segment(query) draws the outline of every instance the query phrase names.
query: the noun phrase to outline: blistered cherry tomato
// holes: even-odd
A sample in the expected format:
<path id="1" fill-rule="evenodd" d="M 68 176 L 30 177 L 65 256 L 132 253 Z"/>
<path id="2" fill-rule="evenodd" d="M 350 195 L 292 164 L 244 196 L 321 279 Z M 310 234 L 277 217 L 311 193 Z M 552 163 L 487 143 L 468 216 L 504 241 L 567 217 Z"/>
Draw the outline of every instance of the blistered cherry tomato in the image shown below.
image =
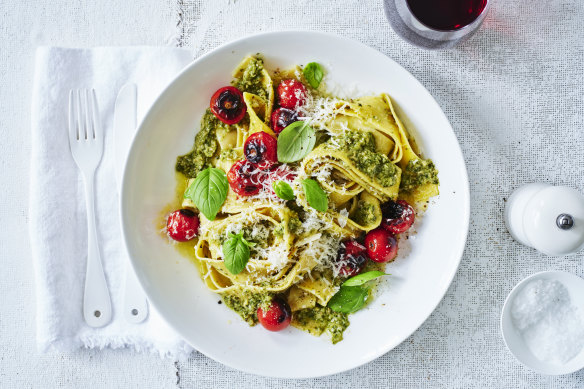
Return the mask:
<path id="1" fill-rule="evenodd" d="M 198 234 L 199 223 L 199 219 L 193 211 L 188 209 L 179 209 L 170 214 L 167 220 L 167 234 L 173 239 L 177 241 L 184 242 L 191 240 Z"/>
<path id="2" fill-rule="evenodd" d="M 381 205 L 382 215 L 382 219 L 381 226 L 393 234 L 399 234 L 408 230 L 412 225 L 415 219 L 415 212 L 412 206 L 403 200 L 391 201 L 391 200 Z"/>
<path id="3" fill-rule="evenodd" d="M 367 233 L 365 240 L 365 245 L 367 250 L 367 254 L 370 259 L 376 262 L 382 263 L 394 260 L 397 255 L 398 247 L 398 243 L 395 235 L 383 228 L 380 227 Z"/>
<path id="4" fill-rule="evenodd" d="M 262 131 L 251 134 L 244 143 L 244 154 L 247 160 L 259 169 L 264 170 L 269 168 L 278 162 L 277 157 L 277 143 L 276 139 L 267 133 Z"/>
<path id="5" fill-rule="evenodd" d="M 272 302 L 270 307 L 265 313 L 260 306 L 257 311 L 257 316 L 259 321 L 266 330 L 273 331 L 279 331 L 285 329 L 290 324 L 292 315 L 289 305 L 283 300 L 277 297 L 272 300 Z"/>
<path id="6" fill-rule="evenodd" d="M 350 239 L 343 242 L 337 256 L 337 261 L 341 266 L 339 270 L 339 275 L 350 277 L 359 274 L 363 269 L 367 261 L 366 250 L 367 248 L 354 239 Z"/>
<path id="7" fill-rule="evenodd" d="M 298 114 L 296 111 L 286 108 L 279 108 L 272 112 L 271 121 L 272 129 L 277 135 L 285 128 L 293 122 L 298 121 Z"/>
<path id="8" fill-rule="evenodd" d="M 210 107 L 213 114 L 224 123 L 229 124 L 234 124 L 239 122 L 244 116 L 246 112 L 246 106 L 243 99 L 243 95 L 239 89 L 231 86 L 227 86 L 219 89 L 212 96 L 210 103 Z"/>
<path id="9" fill-rule="evenodd" d="M 262 183 L 262 178 L 261 171 L 254 166 L 248 160 L 238 160 L 231 168 L 227 174 L 228 181 L 232 190 L 237 194 L 243 196 L 250 196 L 259 193 Z"/>
<path id="10" fill-rule="evenodd" d="M 277 92 L 279 100 L 279 105 L 284 108 L 293 109 L 303 105 L 306 101 L 307 91 L 305 86 L 300 82 L 294 79 L 288 79 L 282 81 L 277 88 Z"/>
<path id="11" fill-rule="evenodd" d="M 268 175 L 270 182 L 281 181 L 285 181 L 290 184 L 293 182 L 297 175 L 295 172 L 285 165 L 274 165 L 269 171 Z"/>

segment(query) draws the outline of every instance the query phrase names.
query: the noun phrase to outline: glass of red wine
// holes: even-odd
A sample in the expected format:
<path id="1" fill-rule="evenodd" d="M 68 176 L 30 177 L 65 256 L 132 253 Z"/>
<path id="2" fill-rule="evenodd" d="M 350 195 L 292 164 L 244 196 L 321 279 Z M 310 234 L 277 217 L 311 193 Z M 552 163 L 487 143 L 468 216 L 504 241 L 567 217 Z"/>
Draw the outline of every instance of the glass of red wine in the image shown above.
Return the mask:
<path id="1" fill-rule="evenodd" d="M 395 32 L 407 41 L 420 47 L 431 49 L 444 49 L 453 47 L 471 37 L 481 25 L 488 11 L 490 0 L 384 0 L 384 6 L 387 19 Z"/>

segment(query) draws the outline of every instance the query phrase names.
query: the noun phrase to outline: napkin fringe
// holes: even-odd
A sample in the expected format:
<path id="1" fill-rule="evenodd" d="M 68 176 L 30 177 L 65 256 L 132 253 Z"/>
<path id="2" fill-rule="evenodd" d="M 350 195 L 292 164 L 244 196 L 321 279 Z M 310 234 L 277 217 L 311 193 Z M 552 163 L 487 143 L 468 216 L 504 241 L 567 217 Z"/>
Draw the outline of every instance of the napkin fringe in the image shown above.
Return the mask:
<path id="1" fill-rule="evenodd" d="M 164 347 L 159 344 L 155 344 L 151 342 L 145 342 L 132 336 L 122 337 L 111 337 L 106 340 L 100 337 L 87 336 L 81 337 L 71 337 L 56 339 L 46 342 L 39 342 L 39 351 L 43 353 L 49 353 L 54 352 L 63 353 L 70 353 L 82 348 L 89 349 L 96 349 L 101 350 L 105 348 L 118 349 L 129 349 L 141 353 L 147 353 L 157 355 L 161 358 L 176 361 L 183 362 L 187 360 L 194 350 L 184 342 L 178 342 L 169 343 L 168 347 Z"/>

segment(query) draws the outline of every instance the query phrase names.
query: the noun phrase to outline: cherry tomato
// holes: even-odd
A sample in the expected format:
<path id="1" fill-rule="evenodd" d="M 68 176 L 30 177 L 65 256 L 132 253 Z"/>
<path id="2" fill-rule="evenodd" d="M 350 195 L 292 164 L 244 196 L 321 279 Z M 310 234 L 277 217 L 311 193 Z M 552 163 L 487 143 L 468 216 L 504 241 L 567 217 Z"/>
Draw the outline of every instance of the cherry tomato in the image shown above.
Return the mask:
<path id="1" fill-rule="evenodd" d="M 251 134 L 244 143 L 244 154 L 247 160 L 259 169 L 264 170 L 269 168 L 278 162 L 277 157 L 277 143 L 276 139 L 267 133 L 262 131 Z"/>
<path id="2" fill-rule="evenodd" d="M 237 194 L 243 196 L 249 196 L 258 194 L 262 185 L 260 171 L 247 160 L 238 160 L 231 168 L 227 174 L 228 181 L 232 190 Z"/>
<path id="3" fill-rule="evenodd" d="M 239 89 L 231 86 L 223 87 L 217 90 L 213 95 L 210 102 L 210 107 L 213 114 L 224 123 L 229 124 L 234 124 L 239 122 L 244 116 L 246 112 L 246 106 L 243 99 L 243 95 Z"/>
<path id="4" fill-rule="evenodd" d="M 296 111 L 286 108 L 279 108 L 272 112 L 271 121 L 272 129 L 277 135 L 285 128 L 293 122 L 298 121 L 298 114 Z"/>
<path id="5" fill-rule="evenodd" d="M 357 241 L 353 239 L 343 241 L 343 244 L 340 249 L 337 256 L 337 262 L 341 264 L 339 271 L 339 275 L 350 277 L 359 274 L 363 269 L 367 260 L 366 251 L 366 247 L 362 245 Z"/>
<path id="6" fill-rule="evenodd" d="M 399 234 L 408 230 L 412 225 L 415 219 L 415 212 L 411 205 L 409 205 L 405 200 L 399 200 L 395 201 L 388 201 L 381 206 L 382 214 L 382 227 L 394 234 Z"/>
<path id="7" fill-rule="evenodd" d="M 282 81 L 279 85 L 277 89 L 277 93 L 279 98 L 279 106 L 290 109 L 295 109 L 295 108 L 303 105 L 306 101 L 307 91 L 305 86 L 300 82 L 294 79 L 288 79 Z"/>
<path id="8" fill-rule="evenodd" d="M 271 181 L 277 181 L 281 180 L 290 183 L 296 178 L 297 174 L 286 165 L 273 165 L 268 174 Z"/>
<path id="9" fill-rule="evenodd" d="M 365 240 L 365 245 L 367 250 L 367 254 L 370 259 L 376 262 L 382 263 L 394 260 L 397 255 L 398 247 L 398 243 L 395 235 L 383 228 L 380 227 L 367 233 Z"/>
<path id="10" fill-rule="evenodd" d="M 199 219 L 193 211 L 188 209 L 179 209 L 170 214 L 167 220 L 167 234 L 173 239 L 177 241 L 184 242 L 191 240 L 198 234 L 199 223 Z"/>
<path id="11" fill-rule="evenodd" d="M 289 305 L 283 300 L 277 297 L 272 300 L 272 302 L 270 307 L 265 313 L 260 306 L 257 311 L 257 316 L 259 321 L 266 330 L 273 331 L 279 331 L 285 329 L 290 324 L 292 315 Z"/>

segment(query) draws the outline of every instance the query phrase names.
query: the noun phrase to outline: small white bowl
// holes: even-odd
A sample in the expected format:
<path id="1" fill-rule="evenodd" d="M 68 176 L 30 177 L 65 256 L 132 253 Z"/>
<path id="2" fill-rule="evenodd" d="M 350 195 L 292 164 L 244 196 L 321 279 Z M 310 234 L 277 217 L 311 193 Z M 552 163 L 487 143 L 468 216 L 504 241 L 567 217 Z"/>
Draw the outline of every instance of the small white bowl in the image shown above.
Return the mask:
<path id="1" fill-rule="evenodd" d="M 584 368 L 584 349 L 577 355 L 565 364 L 561 365 L 542 361 L 536 358 L 529 349 L 521 335 L 515 327 L 512 320 L 511 309 L 512 303 L 518 293 L 529 281 L 542 279 L 549 280 L 556 280 L 562 283 L 568 291 L 570 296 L 571 304 L 577 307 L 580 312 L 584 312 L 584 279 L 570 273 L 558 271 L 546 271 L 531 275 L 523 280 L 514 287 L 508 296 L 503 306 L 501 318 L 501 329 L 503 338 L 507 347 L 520 363 L 533 370 L 539 373 L 550 375 L 560 375 L 572 373 Z"/>

